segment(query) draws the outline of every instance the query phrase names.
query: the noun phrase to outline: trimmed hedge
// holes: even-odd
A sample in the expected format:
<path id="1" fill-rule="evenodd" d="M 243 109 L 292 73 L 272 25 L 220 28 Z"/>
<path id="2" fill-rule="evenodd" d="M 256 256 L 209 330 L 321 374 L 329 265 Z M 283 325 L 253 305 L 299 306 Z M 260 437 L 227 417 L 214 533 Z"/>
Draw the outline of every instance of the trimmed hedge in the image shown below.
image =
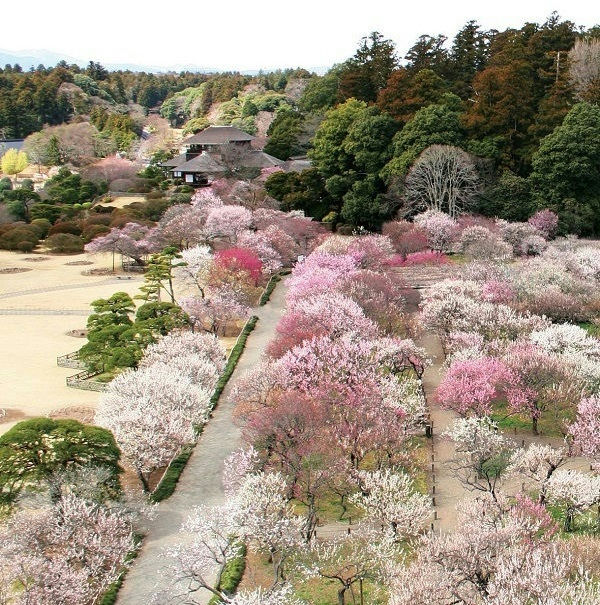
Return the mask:
<path id="1" fill-rule="evenodd" d="M 282 270 L 271 277 L 260 298 L 259 303 L 260 306 L 264 306 L 270 299 L 272 293 L 277 285 L 285 275 L 291 274 L 291 269 L 287 268 Z"/>
<path id="2" fill-rule="evenodd" d="M 263 306 L 268 302 L 273 291 L 281 279 L 281 274 L 274 274 L 270 279 L 261 296 L 259 302 L 259 306 Z"/>
<path id="3" fill-rule="evenodd" d="M 242 544 L 240 555 L 227 563 L 223 571 L 219 584 L 218 589 L 222 592 L 229 596 L 233 596 L 235 593 L 242 579 L 246 565 L 246 548 L 245 544 Z M 223 602 L 215 595 L 213 595 L 209 602 L 209 605 L 217 605 Z"/>
<path id="4" fill-rule="evenodd" d="M 107 590 L 99 600 L 98 605 L 113 605 L 116 603 L 119 591 L 122 585 L 129 568 L 122 571 L 117 580 L 111 584 Z M 143 538 L 142 534 L 135 534 L 134 539 L 135 545 L 133 550 L 129 552 L 126 558 L 126 562 L 130 563 L 137 558 Z"/>
<path id="5" fill-rule="evenodd" d="M 229 356 L 227 363 L 219 380 L 210 401 L 209 407 L 212 412 L 215 408 L 219 399 L 233 372 L 245 347 L 248 336 L 254 329 L 259 318 L 253 315 L 247 322 Z"/>
<path id="6" fill-rule="evenodd" d="M 183 447 L 180 453 L 171 462 L 168 467 L 155 491 L 151 494 L 150 499 L 156 503 L 168 498 L 174 491 L 182 473 L 193 452 L 193 443 Z"/>
<path id="7" fill-rule="evenodd" d="M 215 408 L 221 395 L 233 372 L 245 347 L 248 336 L 254 329 L 258 320 L 258 316 L 252 316 L 246 323 L 237 341 L 230 354 L 225 367 L 217 383 L 209 404 L 209 410 L 212 412 Z M 151 496 L 152 502 L 159 502 L 171 496 L 174 491 L 182 473 L 193 452 L 194 443 L 184 447 L 178 456 L 172 460 L 161 481 Z M 202 431 L 202 426 L 198 431 L 198 436 Z"/>

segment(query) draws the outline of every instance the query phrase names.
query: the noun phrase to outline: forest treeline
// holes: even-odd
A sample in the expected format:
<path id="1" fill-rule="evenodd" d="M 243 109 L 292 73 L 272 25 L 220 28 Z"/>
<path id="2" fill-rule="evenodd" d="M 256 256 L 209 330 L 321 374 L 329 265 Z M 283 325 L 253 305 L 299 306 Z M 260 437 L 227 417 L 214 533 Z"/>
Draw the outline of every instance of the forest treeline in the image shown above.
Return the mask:
<path id="1" fill-rule="evenodd" d="M 522 220 L 539 208 L 549 207 L 559 212 L 563 232 L 600 233 L 600 26 L 584 29 L 553 13 L 543 24 L 529 23 L 502 31 L 484 29 L 471 20 L 450 41 L 441 35 L 421 35 L 403 56 L 394 42 L 375 31 L 361 40 L 355 54 L 320 77 L 300 68 L 253 76 L 232 73 L 222 74 L 109 72 L 93 61 L 84 69 L 64 63 L 23 73 L 16 65 L 0 70 L 0 136 L 21 138 L 46 126 L 88 119 L 103 132 L 118 130 L 118 149 L 126 149 L 139 128 L 107 114 L 126 114 L 158 108 L 162 116 L 186 133 L 195 132 L 214 122 L 232 124 L 256 134 L 258 112 L 272 112 L 267 152 L 282 159 L 307 151 L 314 168 L 301 174 L 273 174 L 266 187 L 288 209 L 300 209 L 314 217 L 374 229 L 397 212 L 408 213 L 405 179 L 421 153 L 434 144 L 465 150 L 479 175 L 478 194 L 469 210 L 512 220 Z M 210 111 L 219 103 L 219 112 Z"/>
<path id="2" fill-rule="evenodd" d="M 309 82 L 298 104 L 297 117 L 324 111 L 326 116 L 316 131 L 309 154 L 315 167 L 313 175 L 273 175 L 267 183 L 270 193 L 292 208 L 311 204 L 314 212 L 334 211 L 345 223 L 375 228 L 400 209 L 407 212 L 405 189 L 407 175 L 422 152 L 433 144 L 463 149 L 469 154 L 479 174 L 479 194 L 469 210 L 513 220 L 524 220 L 538 208 L 551 207 L 560 213 L 563 232 L 598 233 L 600 224 L 600 27 L 585 30 L 552 14 L 544 24 L 527 23 L 519 29 L 485 31 L 474 20 L 467 23 L 450 42 L 443 36 L 422 35 L 401 60 L 394 43 L 375 31 L 362 40 L 354 56 Z M 271 124 L 271 140 L 293 140 L 295 125 L 286 118 Z"/>

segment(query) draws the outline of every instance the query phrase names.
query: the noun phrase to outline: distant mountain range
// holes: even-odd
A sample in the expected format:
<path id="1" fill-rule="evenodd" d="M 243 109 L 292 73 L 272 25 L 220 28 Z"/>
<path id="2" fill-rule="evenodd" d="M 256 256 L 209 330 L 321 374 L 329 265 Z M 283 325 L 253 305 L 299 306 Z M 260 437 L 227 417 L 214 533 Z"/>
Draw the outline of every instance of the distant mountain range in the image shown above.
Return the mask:
<path id="1" fill-rule="evenodd" d="M 26 71 L 41 64 L 47 67 L 54 67 L 59 61 L 64 60 L 69 64 L 75 64 L 85 67 L 90 61 L 43 49 L 36 49 L 17 51 L 6 50 L 0 49 L 0 66 L 17 63 Z M 202 73 L 215 73 L 235 70 L 214 67 L 205 67 L 188 64 L 188 65 L 177 64 L 168 66 L 149 65 L 122 63 L 124 64 L 105 63 L 100 61 L 105 68 L 112 71 L 123 70 L 138 72 L 142 71 L 155 73 L 176 72 L 186 71 Z M 260 71 L 269 72 L 283 67 L 269 67 L 255 70 L 236 70 L 246 75 L 256 75 Z M 327 72 L 328 67 L 317 66 L 305 68 L 320 74 Z"/>

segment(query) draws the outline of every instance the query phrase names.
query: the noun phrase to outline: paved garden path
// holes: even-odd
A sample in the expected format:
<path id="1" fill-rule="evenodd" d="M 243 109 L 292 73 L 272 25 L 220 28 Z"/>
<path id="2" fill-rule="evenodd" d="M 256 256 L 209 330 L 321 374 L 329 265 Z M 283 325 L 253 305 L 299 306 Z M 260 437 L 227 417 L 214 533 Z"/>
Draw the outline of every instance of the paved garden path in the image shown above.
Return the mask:
<path id="1" fill-rule="evenodd" d="M 248 338 L 245 349 L 212 417 L 207 424 L 181 477 L 175 493 L 168 499 L 159 505 L 158 513 L 145 539 L 139 556 L 127 575 L 119 594 L 118 605 L 149 605 L 157 583 L 161 581 L 161 572 L 166 562 L 163 552 L 164 548 L 175 545 L 185 539 L 185 535 L 179 533 L 179 528 L 194 506 L 199 504 L 218 505 L 224 501 L 221 479 L 223 464 L 226 457 L 239 446 L 240 430 L 232 420 L 233 405 L 229 401 L 229 393 L 237 378 L 259 362 L 266 346 L 272 337 L 277 323 L 284 310 L 286 286 L 283 280 L 273 292 L 270 302 L 256 312 L 260 320 Z M 195 602 L 202 603 L 202 596 L 196 593 Z M 204 591 L 206 603 L 210 597 L 209 591 Z"/>

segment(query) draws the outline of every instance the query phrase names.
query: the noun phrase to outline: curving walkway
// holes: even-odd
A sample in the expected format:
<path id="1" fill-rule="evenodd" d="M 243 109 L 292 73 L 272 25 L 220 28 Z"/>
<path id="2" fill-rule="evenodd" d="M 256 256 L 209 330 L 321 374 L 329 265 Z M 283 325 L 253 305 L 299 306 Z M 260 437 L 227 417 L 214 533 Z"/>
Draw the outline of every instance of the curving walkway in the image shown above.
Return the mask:
<path id="1" fill-rule="evenodd" d="M 224 460 L 240 444 L 240 429 L 232 420 L 233 405 L 229 400 L 229 393 L 237 378 L 260 361 L 266 346 L 272 337 L 277 323 L 284 311 L 286 286 L 283 279 L 272 294 L 270 302 L 256 311 L 259 321 L 247 340 L 246 347 L 212 417 L 207 424 L 183 473 L 174 494 L 159 505 L 157 517 L 144 541 L 140 554 L 127 575 L 119 594 L 118 605 L 148 605 L 157 586 L 161 581 L 161 570 L 165 565 L 164 549 L 179 544 L 186 536 L 178 531 L 193 506 L 200 504 L 215 505 L 223 503 L 224 499 L 221 478 Z M 194 594 L 195 602 L 200 603 L 203 597 L 207 604 L 211 595 L 207 590 L 204 595 Z"/>

